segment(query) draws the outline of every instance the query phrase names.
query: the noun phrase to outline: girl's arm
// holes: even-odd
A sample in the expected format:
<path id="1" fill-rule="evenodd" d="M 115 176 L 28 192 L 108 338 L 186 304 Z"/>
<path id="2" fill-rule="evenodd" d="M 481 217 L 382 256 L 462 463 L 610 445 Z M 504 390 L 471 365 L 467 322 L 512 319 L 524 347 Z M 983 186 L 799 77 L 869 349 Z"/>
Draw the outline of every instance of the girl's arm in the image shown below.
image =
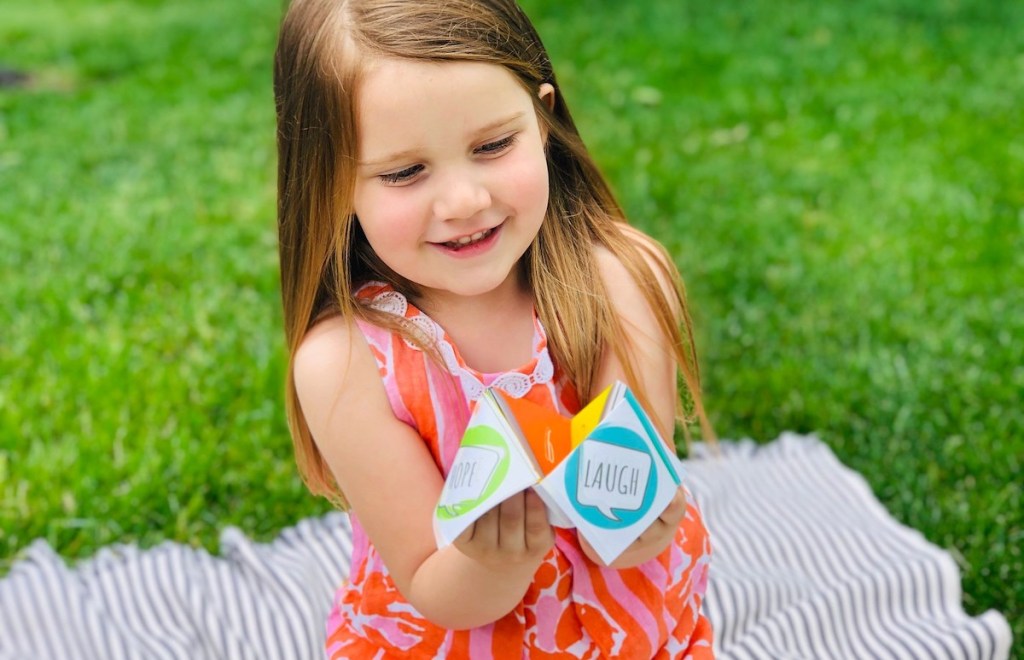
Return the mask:
<path id="1" fill-rule="evenodd" d="M 648 412 L 671 451 L 676 452 L 673 444 L 676 403 L 678 397 L 675 356 L 658 326 L 657 321 L 639 286 L 619 259 L 604 246 L 596 246 L 595 253 L 597 267 L 612 307 L 618 315 L 630 344 L 634 369 L 647 395 L 649 406 Z M 685 514 L 686 504 L 684 491 L 680 488 L 666 510 L 611 566 L 615 568 L 631 567 L 654 558 L 667 548 Z M 673 305 L 674 317 L 679 318 L 681 311 L 676 309 L 672 283 L 662 276 L 657 259 L 667 259 L 660 246 L 652 239 L 633 227 L 622 225 L 623 233 L 634 242 L 656 276 L 667 301 Z M 594 391 L 599 392 L 616 380 L 626 381 L 624 368 L 613 350 L 607 349 L 602 356 Z M 580 536 L 581 547 L 591 560 L 602 563 L 590 545 Z"/>
<path id="2" fill-rule="evenodd" d="M 304 339 L 295 358 L 294 377 L 303 413 L 320 451 L 370 539 L 381 556 L 400 592 L 422 615 L 435 624 L 450 629 L 470 628 L 493 622 L 511 611 L 521 600 L 540 563 L 554 542 L 543 505 L 536 497 L 516 496 L 485 516 L 453 545 L 438 551 L 432 529 L 433 514 L 444 480 L 422 438 L 411 427 L 395 418 L 383 386 L 376 363 L 360 331 L 350 322 L 335 316 L 317 324 Z"/>

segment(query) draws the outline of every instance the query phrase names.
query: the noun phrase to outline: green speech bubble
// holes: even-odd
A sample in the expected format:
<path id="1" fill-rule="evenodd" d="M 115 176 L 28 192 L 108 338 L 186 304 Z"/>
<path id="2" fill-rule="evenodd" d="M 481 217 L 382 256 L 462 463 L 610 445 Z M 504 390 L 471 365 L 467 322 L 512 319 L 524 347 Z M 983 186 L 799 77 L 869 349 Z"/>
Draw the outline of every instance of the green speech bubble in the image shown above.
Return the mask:
<path id="1" fill-rule="evenodd" d="M 492 496 L 504 480 L 510 466 L 510 452 L 506 441 L 500 433 L 491 427 L 485 426 L 477 426 L 468 428 L 463 437 L 460 449 L 456 456 L 452 466 L 453 472 L 460 463 L 460 454 L 465 454 L 463 448 L 472 448 L 489 449 L 495 451 L 499 457 L 498 462 L 489 476 L 487 482 L 480 491 L 478 496 L 438 505 L 437 510 L 437 516 L 443 520 L 451 520 L 470 512 Z"/>

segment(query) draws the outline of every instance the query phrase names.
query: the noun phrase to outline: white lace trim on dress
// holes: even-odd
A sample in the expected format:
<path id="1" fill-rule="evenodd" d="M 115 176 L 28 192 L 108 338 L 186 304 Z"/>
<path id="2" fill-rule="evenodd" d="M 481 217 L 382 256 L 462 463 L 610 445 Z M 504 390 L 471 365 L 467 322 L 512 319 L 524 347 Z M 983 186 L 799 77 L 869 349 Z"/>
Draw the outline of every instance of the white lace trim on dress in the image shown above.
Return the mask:
<path id="1" fill-rule="evenodd" d="M 369 305 L 374 309 L 401 317 L 414 326 L 414 331 L 422 333 L 426 340 L 437 345 L 442 358 L 449 372 L 459 378 L 466 396 L 472 401 L 477 400 L 487 387 L 476 372 L 460 364 L 455 349 L 446 337 L 443 328 L 427 315 L 415 308 L 416 315 L 406 318 L 409 305 L 404 295 L 393 290 L 383 292 L 375 296 Z M 528 374 L 512 371 L 501 374 L 490 385 L 515 398 L 523 398 L 534 385 L 550 382 L 554 374 L 554 367 L 546 346 L 537 353 L 537 360 L 532 373 Z M 412 342 L 405 338 L 405 343 L 414 349 L 421 350 Z"/>

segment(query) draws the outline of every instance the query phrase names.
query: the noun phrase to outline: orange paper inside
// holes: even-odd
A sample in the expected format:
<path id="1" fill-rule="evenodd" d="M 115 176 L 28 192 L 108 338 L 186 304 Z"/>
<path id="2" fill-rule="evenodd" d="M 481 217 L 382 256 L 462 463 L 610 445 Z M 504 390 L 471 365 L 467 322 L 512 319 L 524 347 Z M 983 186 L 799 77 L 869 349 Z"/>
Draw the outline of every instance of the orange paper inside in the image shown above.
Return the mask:
<path id="1" fill-rule="evenodd" d="M 503 399 L 522 431 L 535 457 L 543 475 L 549 474 L 572 450 L 572 440 L 570 420 L 555 412 L 525 399 L 517 399 L 502 394 Z"/>

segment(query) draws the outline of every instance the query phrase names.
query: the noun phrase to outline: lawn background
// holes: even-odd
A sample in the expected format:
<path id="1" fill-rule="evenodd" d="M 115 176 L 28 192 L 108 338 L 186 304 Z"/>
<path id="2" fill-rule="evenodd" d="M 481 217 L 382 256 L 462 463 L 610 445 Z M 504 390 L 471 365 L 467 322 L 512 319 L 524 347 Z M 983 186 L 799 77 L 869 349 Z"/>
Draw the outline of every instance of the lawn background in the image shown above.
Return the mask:
<path id="1" fill-rule="evenodd" d="M 523 2 L 544 37 L 582 132 L 635 223 L 666 243 L 687 280 L 697 326 L 707 402 L 719 435 L 769 441 L 785 429 L 818 433 L 848 465 L 862 473 L 891 513 L 952 553 L 963 571 L 966 610 L 1000 609 L 1024 640 L 1024 504 L 1021 497 L 1024 412 L 1024 4 L 974 1 L 867 0 L 857 3 L 659 0 L 566 2 Z M 328 506 L 307 496 L 295 474 L 281 400 L 284 354 L 276 263 L 273 121 L 270 62 L 281 5 L 279 0 L 140 2 L 37 0 L 0 7 L 0 65 L 30 73 L 28 85 L 0 92 L 0 575 L 28 542 L 42 536 L 69 558 L 84 557 L 110 542 L 175 540 L 215 549 L 218 531 L 232 524 L 261 539 Z"/>

